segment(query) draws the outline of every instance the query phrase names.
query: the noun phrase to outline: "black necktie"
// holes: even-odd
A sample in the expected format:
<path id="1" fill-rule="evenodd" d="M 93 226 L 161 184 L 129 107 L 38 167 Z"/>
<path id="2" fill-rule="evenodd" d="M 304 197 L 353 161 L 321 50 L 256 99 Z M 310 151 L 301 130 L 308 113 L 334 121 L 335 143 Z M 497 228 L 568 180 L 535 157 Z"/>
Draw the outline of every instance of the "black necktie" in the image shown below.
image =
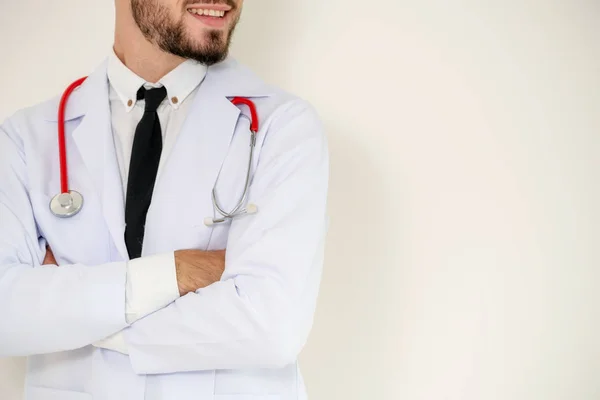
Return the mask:
<path id="1" fill-rule="evenodd" d="M 137 100 L 145 99 L 145 107 L 144 114 L 136 129 L 132 150 L 129 171 L 126 197 L 125 218 L 126 225 L 125 234 L 125 240 L 130 258 L 133 259 L 141 257 L 144 236 L 146 217 L 151 201 L 162 149 L 162 136 L 160 123 L 157 111 L 158 107 L 166 97 L 167 92 L 165 87 L 147 90 L 143 87 L 138 91 Z"/>

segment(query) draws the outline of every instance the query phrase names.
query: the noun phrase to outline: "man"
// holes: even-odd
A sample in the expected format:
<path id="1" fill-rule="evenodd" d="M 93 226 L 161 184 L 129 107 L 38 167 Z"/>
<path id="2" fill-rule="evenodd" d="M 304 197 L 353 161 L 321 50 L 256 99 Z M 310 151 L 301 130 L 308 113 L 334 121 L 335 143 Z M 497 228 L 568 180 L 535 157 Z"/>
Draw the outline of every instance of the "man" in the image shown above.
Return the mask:
<path id="1" fill-rule="evenodd" d="M 64 122 L 68 172 L 60 166 L 57 140 L 59 98 L 16 113 L 0 129 L 0 356 L 28 356 L 25 398 L 31 400 L 204 400 L 267 400 L 306 399 L 306 392 L 296 361 L 311 328 L 320 279 L 326 223 L 326 197 L 328 182 L 328 149 L 319 119 L 307 102 L 267 85 L 227 55 L 231 36 L 241 14 L 243 0 L 116 0 L 116 33 L 113 53 L 67 100 Z M 64 180 L 68 174 L 66 185 L 84 196 L 83 209 L 69 218 L 57 218 L 49 204 Z M 221 223 L 205 225 L 205 217 L 221 218 L 213 202 L 213 187 L 216 204 L 230 212 L 243 198 L 245 207 L 255 204 L 259 210 Z M 246 105 L 232 105 L 233 97 L 246 98 L 256 105 L 259 126 L 252 160 L 250 127 L 254 118 Z M 250 162 L 251 179 L 244 197 L 247 169 Z"/>

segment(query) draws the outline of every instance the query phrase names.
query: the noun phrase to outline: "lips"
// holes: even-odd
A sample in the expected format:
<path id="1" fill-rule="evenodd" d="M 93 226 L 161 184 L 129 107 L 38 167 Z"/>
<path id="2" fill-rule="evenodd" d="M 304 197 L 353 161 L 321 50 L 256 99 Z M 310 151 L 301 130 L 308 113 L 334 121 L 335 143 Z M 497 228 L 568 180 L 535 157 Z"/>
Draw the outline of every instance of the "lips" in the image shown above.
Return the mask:
<path id="1" fill-rule="evenodd" d="M 230 21 L 229 14 L 236 8 L 234 0 L 228 0 L 221 3 L 206 3 L 207 0 L 203 0 L 206 2 L 196 2 L 187 5 L 186 10 L 195 20 L 200 22 L 204 25 L 216 29 L 221 29 L 226 27 Z"/>
<path id="2" fill-rule="evenodd" d="M 223 29 L 228 25 L 229 17 L 228 19 L 229 11 L 221 10 L 210 9 L 200 8 L 192 8 L 187 10 L 190 15 L 196 20 L 200 22 L 204 25 L 213 29 Z"/>

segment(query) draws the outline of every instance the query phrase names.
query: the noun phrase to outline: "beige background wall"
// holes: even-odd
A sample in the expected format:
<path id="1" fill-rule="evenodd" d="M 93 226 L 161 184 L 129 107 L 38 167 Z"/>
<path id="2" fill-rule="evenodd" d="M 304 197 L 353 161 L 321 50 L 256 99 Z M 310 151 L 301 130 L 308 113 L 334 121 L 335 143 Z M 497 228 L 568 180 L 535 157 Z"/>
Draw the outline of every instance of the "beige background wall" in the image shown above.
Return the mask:
<path id="1" fill-rule="evenodd" d="M 600 138 L 600 3 L 593 0 L 520 0 L 484 1 L 382 0 L 375 2 L 352 0 L 247 0 L 245 15 L 234 44 L 234 54 L 270 81 L 311 100 L 320 111 L 328 129 L 332 154 L 331 209 L 332 223 L 322 292 L 313 334 L 301 358 L 312 400 L 439 400 L 595 400 L 600 398 L 600 210 L 599 170 Z M 90 71 L 109 50 L 112 37 L 112 2 L 84 0 L 0 0 L 0 117 L 6 117 L 16 109 L 60 93 L 70 81 Z M 4 360 L 0 362 L 0 399 L 17 399 L 22 382 L 23 360 Z"/>

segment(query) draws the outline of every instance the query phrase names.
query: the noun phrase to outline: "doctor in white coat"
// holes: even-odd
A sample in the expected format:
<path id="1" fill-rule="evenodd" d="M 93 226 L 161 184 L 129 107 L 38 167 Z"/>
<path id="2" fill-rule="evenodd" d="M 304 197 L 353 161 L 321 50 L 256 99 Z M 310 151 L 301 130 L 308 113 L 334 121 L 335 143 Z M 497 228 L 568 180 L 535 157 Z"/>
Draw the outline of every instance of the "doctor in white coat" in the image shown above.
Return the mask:
<path id="1" fill-rule="evenodd" d="M 16 113 L 0 126 L 0 356 L 28 356 L 25 400 L 301 400 L 307 397 L 297 358 L 310 332 L 323 263 L 329 159 L 324 130 L 314 110 L 303 100 L 268 85 L 227 55 L 230 38 L 241 12 L 243 0 L 116 0 L 116 30 L 114 50 L 72 95 L 66 107 L 65 124 L 69 188 L 84 195 L 83 209 L 71 218 L 56 218 L 48 204 L 62 188 L 57 137 L 59 97 Z M 259 212 L 207 227 L 205 217 L 219 217 L 212 200 L 212 187 L 225 211 L 235 207 L 244 189 L 249 157 L 251 116 L 246 106 L 235 106 L 230 100 L 238 95 L 255 102 L 260 125 L 250 169 L 251 180 L 245 205 L 256 204 Z"/>

